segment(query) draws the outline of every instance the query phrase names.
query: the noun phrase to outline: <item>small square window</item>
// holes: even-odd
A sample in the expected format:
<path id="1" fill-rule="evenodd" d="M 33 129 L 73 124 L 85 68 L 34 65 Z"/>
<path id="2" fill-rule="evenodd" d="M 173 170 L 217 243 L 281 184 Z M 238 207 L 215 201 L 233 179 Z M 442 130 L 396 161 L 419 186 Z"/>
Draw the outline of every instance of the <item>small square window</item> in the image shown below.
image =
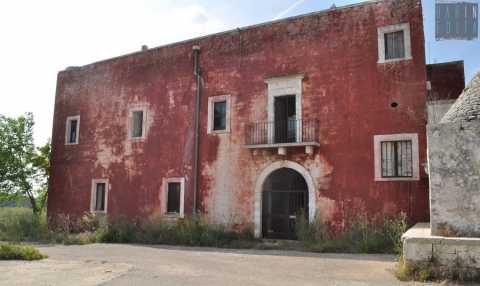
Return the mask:
<path id="1" fill-rule="evenodd" d="M 404 36 L 404 31 L 395 31 L 397 32 L 393 32 L 384 34 L 385 46 L 385 59 L 387 60 L 396 59 L 400 59 L 405 57 Z"/>
<path id="2" fill-rule="evenodd" d="M 92 181 L 91 207 L 91 211 L 94 212 L 106 213 L 107 209 L 107 205 L 108 181 L 104 179 L 97 179 Z"/>
<path id="3" fill-rule="evenodd" d="M 213 129 L 214 131 L 218 131 L 225 130 L 226 128 L 226 101 L 219 101 L 214 103 L 214 108 Z"/>
<path id="4" fill-rule="evenodd" d="M 72 117 L 67 117 L 66 126 L 65 140 L 67 145 L 76 144 L 78 144 L 79 138 L 79 136 L 80 116 L 70 116 Z"/>
<path id="5" fill-rule="evenodd" d="M 143 123 L 144 112 L 140 110 L 141 111 L 133 111 L 132 114 L 132 122 L 131 137 L 134 138 L 139 138 L 143 137 L 143 127 L 144 121 Z"/>
<path id="6" fill-rule="evenodd" d="M 410 34 L 410 27 L 409 23 L 404 23 L 400 24 L 396 24 L 377 28 L 378 38 L 378 63 L 386 63 L 394 61 L 404 60 L 408 60 L 412 59 L 411 43 Z"/>
<path id="7" fill-rule="evenodd" d="M 406 140 L 404 141 L 385 141 L 381 142 L 381 167 L 382 177 L 385 178 L 405 177 L 405 178 L 413 176 L 412 159 L 413 161 L 412 152 L 412 140 Z"/>
<path id="8" fill-rule="evenodd" d="M 374 135 L 374 175 L 375 181 L 419 181 L 420 176 L 418 133 L 403 133 L 401 134 Z"/>

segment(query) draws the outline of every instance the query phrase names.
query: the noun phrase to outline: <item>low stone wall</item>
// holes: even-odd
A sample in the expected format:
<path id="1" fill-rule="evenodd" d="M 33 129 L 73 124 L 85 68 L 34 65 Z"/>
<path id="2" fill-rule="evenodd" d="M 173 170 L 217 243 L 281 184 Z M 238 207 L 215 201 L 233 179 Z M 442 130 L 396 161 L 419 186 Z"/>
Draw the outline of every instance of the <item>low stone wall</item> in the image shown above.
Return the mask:
<path id="1" fill-rule="evenodd" d="M 416 225 L 410 229 L 402 236 L 403 244 L 403 251 L 404 259 L 410 263 L 432 261 L 445 266 L 460 265 L 463 267 L 480 269 L 480 238 L 448 237 L 434 236 L 430 235 L 430 225 L 426 223 Z"/>
<path id="2" fill-rule="evenodd" d="M 428 125 L 428 153 L 430 181 L 430 212 L 431 234 L 441 236 L 480 237 L 480 135 L 480 120 L 470 122 L 457 122 Z"/>

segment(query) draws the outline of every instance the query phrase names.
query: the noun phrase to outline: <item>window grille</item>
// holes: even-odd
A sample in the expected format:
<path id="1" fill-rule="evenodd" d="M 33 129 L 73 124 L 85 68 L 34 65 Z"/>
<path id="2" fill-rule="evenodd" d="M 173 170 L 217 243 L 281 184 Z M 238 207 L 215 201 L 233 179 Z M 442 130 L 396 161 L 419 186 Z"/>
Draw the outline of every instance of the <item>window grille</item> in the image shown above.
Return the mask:
<path id="1" fill-rule="evenodd" d="M 405 141 L 387 141 L 381 142 L 381 169 L 382 177 L 388 178 L 395 177 L 413 177 L 412 154 L 412 140 L 407 140 Z"/>

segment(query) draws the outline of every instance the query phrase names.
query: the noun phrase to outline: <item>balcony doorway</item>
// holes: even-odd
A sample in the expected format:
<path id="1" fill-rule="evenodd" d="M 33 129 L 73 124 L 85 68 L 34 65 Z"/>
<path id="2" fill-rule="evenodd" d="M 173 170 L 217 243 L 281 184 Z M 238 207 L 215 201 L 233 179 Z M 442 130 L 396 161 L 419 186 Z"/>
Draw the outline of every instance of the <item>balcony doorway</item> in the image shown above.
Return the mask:
<path id="1" fill-rule="evenodd" d="M 296 142 L 296 133 L 297 128 L 296 113 L 296 95 L 289 95 L 287 96 L 279 96 L 275 97 L 274 102 L 274 133 L 275 143 L 289 143 Z"/>
<path id="2" fill-rule="evenodd" d="M 296 231 L 297 221 L 301 218 L 308 222 L 308 202 L 309 196 L 307 183 L 303 176 L 295 170 L 288 168 L 281 168 L 271 173 L 266 179 L 263 185 L 262 196 L 262 233 L 265 238 L 282 239 L 297 239 Z"/>

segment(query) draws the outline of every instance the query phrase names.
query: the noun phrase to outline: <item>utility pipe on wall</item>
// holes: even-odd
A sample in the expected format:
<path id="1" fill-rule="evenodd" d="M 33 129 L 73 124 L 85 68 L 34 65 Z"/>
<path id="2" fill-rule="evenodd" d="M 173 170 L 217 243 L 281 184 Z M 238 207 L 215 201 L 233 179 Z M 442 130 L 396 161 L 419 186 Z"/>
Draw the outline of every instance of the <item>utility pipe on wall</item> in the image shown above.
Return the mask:
<path id="1" fill-rule="evenodd" d="M 194 122 L 195 126 L 194 137 L 194 172 L 193 183 L 194 187 L 193 198 L 193 214 L 196 215 L 197 213 L 197 200 L 199 185 L 199 141 L 200 109 L 201 87 L 201 71 L 199 63 L 200 47 L 197 45 L 193 46 L 194 68 L 194 75 L 196 79 L 196 87 L 195 110 L 195 118 Z"/>

